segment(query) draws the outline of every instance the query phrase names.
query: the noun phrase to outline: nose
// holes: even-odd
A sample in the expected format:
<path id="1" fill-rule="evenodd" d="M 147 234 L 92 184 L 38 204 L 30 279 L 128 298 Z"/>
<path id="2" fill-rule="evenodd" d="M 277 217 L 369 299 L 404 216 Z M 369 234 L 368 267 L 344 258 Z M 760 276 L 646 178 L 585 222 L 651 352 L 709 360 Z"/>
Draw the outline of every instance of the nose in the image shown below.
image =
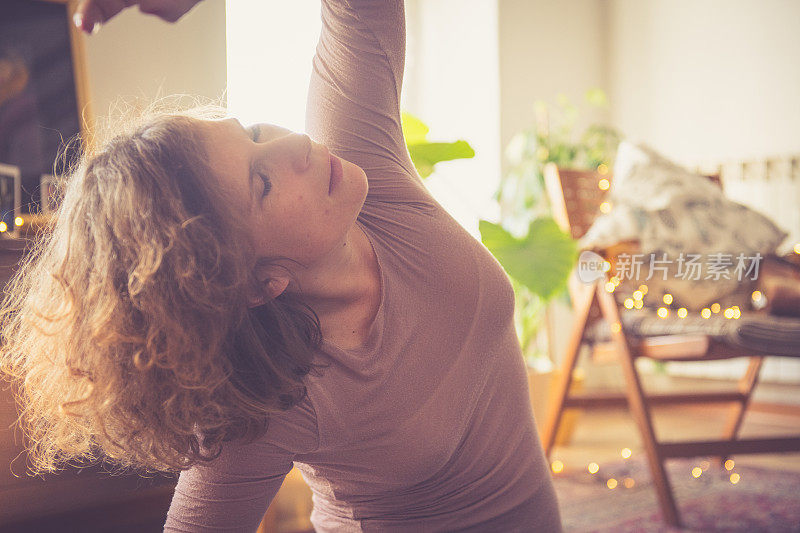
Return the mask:
<path id="1" fill-rule="evenodd" d="M 292 146 L 293 162 L 295 170 L 298 173 L 306 171 L 310 165 L 311 160 L 312 142 L 309 136 L 303 133 L 292 133 Z"/>
<path id="2" fill-rule="evenodd" d="M 306 172 L 311 164 L 311 155 L 313 143 L 308 134 L 291 132 L 266 141 L 259 144 L 259 148 L 264 151 L 268 158 L 275 160 L 281 160 L 295 172 L 300 173 Z"/>

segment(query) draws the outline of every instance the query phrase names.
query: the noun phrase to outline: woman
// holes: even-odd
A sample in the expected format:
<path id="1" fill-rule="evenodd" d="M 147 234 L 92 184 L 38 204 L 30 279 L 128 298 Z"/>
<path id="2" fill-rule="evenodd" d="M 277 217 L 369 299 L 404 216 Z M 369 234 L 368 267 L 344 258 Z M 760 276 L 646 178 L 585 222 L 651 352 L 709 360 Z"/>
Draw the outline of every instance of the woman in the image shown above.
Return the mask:
<path id="1" fill-rule="evenodd" d="M 19 314 L 4 330 L 11 343 L 4 357 L 25 382 L 29 413 L 43 466 L 95 452 L 135 467 L 182 470 L 165 525 L 165 531 L 255 530 L 285 475 L 296 465 L 313 491 L 312 523 L 318 531 L 561 531 L 558 506 L 533 419 L 522 356 L 513 323 L 514 293 L 500 263 L 430 196 L 411 163 L 401 130 L 399 107 L 405 51 L 405 21 L 403 0 L 322 0 L 323 29 L 313 62 L 305 136 L 265 123 L 245 130 L 235 119 L 213 120 L 165 116 L 113 141 L 74 173 L 44 263 L 66 282 L 62 298 L 89 315 L 73 314 L 67 329 L 82 335 L 63 336 L 46 364 L 42 352 L 29 356 L 39 337 L 25 319 L 48 276 L 32 269 L 31 286 L 17 284 Z M 88 32 L 131 2 L 93 0 L 82 3 L 75 23 Z M 149 2 L 140 8 L 169 20 L 178 20 L 195 2 Z M 74 258 L 82 277 L 61 266 L 66 246 L 105 266 L 97 274 Z M 70 401 L 43 393 L 47 379 L 75 395 L 81 392 L 86 401 Z"/>

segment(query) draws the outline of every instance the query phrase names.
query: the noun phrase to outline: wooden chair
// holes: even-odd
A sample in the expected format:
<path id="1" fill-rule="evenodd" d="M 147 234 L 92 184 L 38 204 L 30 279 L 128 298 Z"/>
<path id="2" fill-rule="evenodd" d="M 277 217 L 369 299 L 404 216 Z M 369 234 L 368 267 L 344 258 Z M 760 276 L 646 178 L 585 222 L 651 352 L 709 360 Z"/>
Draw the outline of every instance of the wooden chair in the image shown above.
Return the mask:
<path id="1" fill-rule="evenodd" d="M 664 464 L 666 459 L 679 457 L 718 456 L 721 463 L 727 455 L 737 454 L 800 451 L 800 436 L 778 438 L 736 439 L 757 381 L 765 353 L 753 353 L 716 340 L 709 335 L 683 334 L 637 337 L 627 334 L 622 325 L 620 307 L 613 293 L 605 289 L 611 272 L 607 272 L 605 276 L 593 283 L 582 283 L 574 274 L 570 276 L 569 289 L 573 306 L 574 318 L 562 363 L 553 403 L 549 406 L 542 433 L 544 452 L 549 457 L 554 445 L 555 437 L 565 408 L 589 408 L 627 405 L 640 432 L 663 517 L 669 525 L 680 527 L 680 518 Z M 639 356 L 661 361 L 702 361 L 743 357 L 750 357 L 749 365 L 736 390 L 649 394 L 645 392 L 634 362 Z M 561 169 L 550 163 L 545 169 L 546 186 L 555 219 L 563 229 L 577 239 L 585 234 L 598 212 L 611 180 L 611 174 Z M 721 440 L 668 442 L 657 440 L 650 407 L 657 405 L 730 402 L 732 406 Z M 609 343 L 594 343 L 592 355 L 613 353 L 622 366 L 626 387 L 624 393 L 570 392 L 570 384 L 587 328 L 600 318 L 607 320 L 612 338 Z M 621 251 L 636 250 L 636 242 L 624 242 L 600 254 L 609 262 Z M 719 185 L 719 176 L 708 176 Z"/>

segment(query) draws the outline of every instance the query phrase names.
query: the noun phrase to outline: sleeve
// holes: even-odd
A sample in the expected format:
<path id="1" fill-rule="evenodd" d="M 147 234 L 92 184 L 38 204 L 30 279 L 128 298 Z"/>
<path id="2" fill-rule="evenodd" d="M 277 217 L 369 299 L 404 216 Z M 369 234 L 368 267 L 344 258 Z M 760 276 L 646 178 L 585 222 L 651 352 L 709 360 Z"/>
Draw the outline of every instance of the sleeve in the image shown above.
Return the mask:
<path id="1" fill-rule="evenodd" d="M 269 505 L 281 486 L 285 477 L 292 468 L 296 455 L 313 452 L 319 445 L 319 435 L 315 408 L 308 394 L 302 401 L 290 410 L 270 418 L 266 434 L 252 443 L 237 441 L 225 442 L 220 455 L 212 461 L 197 464 L 180 474 L 164 526 L 164 532 L 182 532 L 231 531 L 252 533 L 256 531 Z"/>
<path id="2" fill-rule="evenodd" d="M 321 0 L 322 29 L 313 60 L 306 112 L 306 131 L 311 137 L 327 146 L 336 155 L 361 167 L 367 175 L 369 187 L 366 201 L 399 202 L 428 202 L 430 196 L 412 163 L 402 131 L 400 115 L 400 100 L 405 59 L 406 37 L 404 0 Z"/>
<path id="3" fill-rule="evenodd" d="M 273 444 L 256 442 L 248 445 L 223 446 L 223 453 L 212 462 L 196 465 L 180 474 L 164 527 L 164 532 L 180 532 L 231 531 L 252 533 L 256 531 L 271 501 L 279 489 L 286 475 L 292 469 L 294 454 Z"/>

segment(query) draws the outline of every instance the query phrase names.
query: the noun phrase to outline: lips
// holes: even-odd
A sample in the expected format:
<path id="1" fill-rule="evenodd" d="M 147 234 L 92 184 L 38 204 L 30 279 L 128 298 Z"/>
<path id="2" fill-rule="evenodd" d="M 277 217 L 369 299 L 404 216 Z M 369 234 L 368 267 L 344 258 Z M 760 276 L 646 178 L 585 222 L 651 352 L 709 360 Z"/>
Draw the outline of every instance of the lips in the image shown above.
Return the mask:
<path id="1" fill-rule="evenodd" d="M 343 175 L 343 170 L 341 162 L 339 158 L 332 154 L 330 154 L 330 158 L 331 170 L 329 181 L 329 195 L 341 180 Z"/>

